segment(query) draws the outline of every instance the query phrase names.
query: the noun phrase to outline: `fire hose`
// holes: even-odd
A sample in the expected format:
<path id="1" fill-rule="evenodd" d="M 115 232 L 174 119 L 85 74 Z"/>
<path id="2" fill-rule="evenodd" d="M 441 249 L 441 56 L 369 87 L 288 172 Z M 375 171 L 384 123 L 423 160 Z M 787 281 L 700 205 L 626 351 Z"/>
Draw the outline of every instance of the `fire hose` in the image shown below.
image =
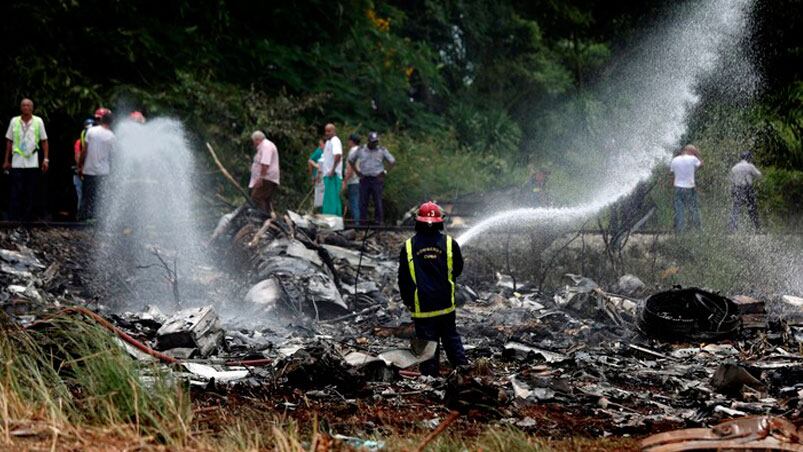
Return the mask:
<path id="1" fill-rule="evenodd" d="M 179 360 L 173 357 L 152 349 L 123 331 L 101 316 L 85 307 L 76 306 L 64 308 L 45 319 L 32 323 L 28 328 L 40 324 L 45 323 L 56 317 L 73 313 L 82 314 L 91 319 L 127 343 L 139 350 L 167 364 L 180 364 Z M 460 412 L 456 411 L 451 411 L 449 415 L 421 443 L 418 447 L 416 451 L 422 451 L 439 435 L 460 417 Z M 225 362 L 226 365 L 259 366 L 271 364 L 271 359 L 255 359 L 253 360 L 230 360 Z M 416 376 L 421 375 L 417 372 L 405 371 L 400 371 L 401 375 L 412 376 Z"/>

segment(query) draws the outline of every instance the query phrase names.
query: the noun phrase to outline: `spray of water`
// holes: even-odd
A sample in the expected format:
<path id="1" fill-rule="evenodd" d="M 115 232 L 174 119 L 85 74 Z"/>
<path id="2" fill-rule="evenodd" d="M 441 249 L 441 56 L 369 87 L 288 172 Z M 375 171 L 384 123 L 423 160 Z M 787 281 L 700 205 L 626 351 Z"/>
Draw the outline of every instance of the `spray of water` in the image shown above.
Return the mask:
<path id="1" fill-rule="evenodd" d="M 168 280 L 173 270 L 184 287 L 207 266 L 208 260 L 201 235 L 198 230 L 196 195 L 192 179 L 194 172 L 193 155 L 181 123 L 173 119 L 157 118 L 142 124 L 126 120 L 116 125 L 117 146 L 112 157 L 112 172 L 108 178 L 99 216 L 103 233 L 97 261 L 98 270 L 126 282 L 127 289 L 117 302 L 120 308 L 137 302 L 137 307 L 150 302 L 166 309 L 177 306 L 173 286 Z M 191 301 L 193 294 L 178 292 L 183 302 Z"/>
<path id="2" fill-rule="evenodd" d="M 590 174 L 599 174 L 597 178 L 576 181 L 577 186 L 585 188 L 587 201 L 571 207 L 551 208 L 524 208 L 500 212 L 482 221 L 464 233 L 458 240 L 462 244 L 475 240 L 488 230 L 521 226 L 536 228 L 547 223 L 553 226 L 574 222 L 589 217 L 632 191 L 639 182 L 648 178 L 656 166 L 670 157 L 686 130 L 687 116 L 700 99 L 695 90 L 699 82 L 727 63 L 738 61 L 739 75 L 723 82 L 748 86 L 756 84 L 752 69 L 737 48 L 746 30 L 752 0 L 710 0 L 696 3 L 651 35 L 632 51 L 629 60 L 620 66 L 616 76 L 595 90 L 595 98 L 600 99 L 609 112 L 593 135 L 572 144 L 588 156 L 609 152 L 602 158 L 588 158 L 592 162 L 605 162 L 598 168 L 592 168 Z"/>

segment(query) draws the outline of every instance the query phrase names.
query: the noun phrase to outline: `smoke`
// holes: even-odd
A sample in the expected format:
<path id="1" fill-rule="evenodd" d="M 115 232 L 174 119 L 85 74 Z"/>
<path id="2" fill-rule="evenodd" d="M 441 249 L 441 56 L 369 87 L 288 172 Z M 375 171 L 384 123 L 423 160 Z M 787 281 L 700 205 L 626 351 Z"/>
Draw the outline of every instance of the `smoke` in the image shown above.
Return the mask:
<path id="1" fill-rule="evenodd" d="M 585 194 L 577 205 L 558 208 L 525 208 L 501 212 L 481 221 L 457 239 L 462 244 L 475 240 L 488 230 L 511 227 L 536 227 L 547 222 L 556 225 L 573 222 L 589 217 L 632 191 L 639 182 L 648 179 L 656 166 L 669 159 L 685 133 L 690 112 L 700 101 L 698 86 L 702 80 L 709 80 L 725 67 L 727 76 L 715 79 L 726 87 L 725 91 L 750 96 L 758 82 L 755 72 L 742 51 L 741 41 L 746 33 L 752 0 L 710 0 L 693 4 L 657 29 L 630 52 L 627 61 L 617 67 L 614 77 L 594 89 L 594 95 L 605 107 L 607 114 L 595 124 L 591 134 L 580 133 L 570 146 L 588 156 L 587 161 L 594 166 L 578 173 L 575 183 Z"/>

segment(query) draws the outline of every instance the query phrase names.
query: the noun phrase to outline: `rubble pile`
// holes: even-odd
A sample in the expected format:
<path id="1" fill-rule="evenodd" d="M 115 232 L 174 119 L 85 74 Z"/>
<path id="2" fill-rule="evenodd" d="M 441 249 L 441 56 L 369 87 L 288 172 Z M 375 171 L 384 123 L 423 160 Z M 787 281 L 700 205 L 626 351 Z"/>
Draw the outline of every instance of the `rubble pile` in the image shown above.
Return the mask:
<path id="1" fill-rule="evenodd" d="M 685 427 L 703 427 L 746 415 L 779 416 L 800 423 L 803 394 L 803 315 L 777 315 L 773 313 L 803 312 L 802 299 L 789 295 L 764 300 L 743 296 L 728 297 L 696 288 L 651 291 L 633 275 L 624 276 L 610 292 L 580 275 L 567 275 L 566 286 L 555 292 L 540 292 L 535 284 L 503 275 L 481 287 L 461 287 L 457 320 L 472 366 L 435 378 L 420 376 L 414 369 L 435 353 L 436 343 L 414 340 L 410 315 L 402 305 L 396 285 L 397 252 L 404 238 L 398 234 L 345 231 L 328 219 L 290 214 L 282 219 L 263 219 L 242 208 L 221 221 L 211 243 L 228 262 L 236 261 L 247 283 L 240 300 L 214 300 L 167 315 L 151 305 L 138 312 L 107 314 L 117 327 L 146 346 L 177 359 L 172 368 L 197 388 L 223 387 L 275 400 L 277 410 L 296 410 L 315 401 L 352 412 L 368 404 L 414 410 L 416 419 L 444 416 L 444 406 L 481 419 L 553 436 L 563 434 L 643 434 Z M 0 251 L 3 309 L 23 323 L 36 317 L 36 311 L 16 309 L 20 302 L 50 306 L 78 301 L 47 288 L 48 263 L 22 246 Z M 131 351 L 139 359 L 153 360 L 155 356 Z M 580 420 L 576 426 L 562 421 L 570 417 Z"/>

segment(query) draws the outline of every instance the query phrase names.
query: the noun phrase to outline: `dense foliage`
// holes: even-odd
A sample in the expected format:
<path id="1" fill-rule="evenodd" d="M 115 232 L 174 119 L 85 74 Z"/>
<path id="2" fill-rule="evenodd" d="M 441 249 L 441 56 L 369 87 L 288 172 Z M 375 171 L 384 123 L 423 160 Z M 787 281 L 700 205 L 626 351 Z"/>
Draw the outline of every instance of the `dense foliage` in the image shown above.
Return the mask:
<path id="1" fill-rule="evenodd" d="M 5 118 L 15 114 L 21 96 L 34 98 L 39 114 L 47 119 L 54 149 L 66 153 L 83 119 L 100 103 L 120 110 L 141 109 L 148 115 L 174 115 L 186 121 L 201 154 L 204 140 L 214 143 L 233 172 L 245 179 L 250 152 L 247 136 L 255 128 L 264 128 L 281 149 L 284 174 L 283 207 L 296 207 L 308 190 L 304 167 L 306 154 L 313 149 L 324 122 L 338 122 L 341 136 L 376 129 L 382 132 L 401 163 L 387 190 L 394 214 L 427 197 L 494 188 L 521 182 L 529 163 L 571 168 L 581 156 L 554 152 L 548 144 L 572 131 L 560 129 L 567 115 L 594 115 L 594 101 L 586 87 L 607 78 L 621 51 L 678 3 L 666 0 L 616 3 L 581 0 L 370 1 L 242 2 L 222 0 L 120 2 L 91 0 L 6 1 L 0 8 L 4 22 L 0 100 Z M 771 167 L 764 195 L 782 208 L 801 199 L 789 199 L 784 193 L 800 193 L 803 123 L 799 36 L 800 8 L 794 0 L 757 0 L 751 40 L 755 61 L 764 75 L 764 89 L 743 124 L 755 134 L 760 164 Z"/>

